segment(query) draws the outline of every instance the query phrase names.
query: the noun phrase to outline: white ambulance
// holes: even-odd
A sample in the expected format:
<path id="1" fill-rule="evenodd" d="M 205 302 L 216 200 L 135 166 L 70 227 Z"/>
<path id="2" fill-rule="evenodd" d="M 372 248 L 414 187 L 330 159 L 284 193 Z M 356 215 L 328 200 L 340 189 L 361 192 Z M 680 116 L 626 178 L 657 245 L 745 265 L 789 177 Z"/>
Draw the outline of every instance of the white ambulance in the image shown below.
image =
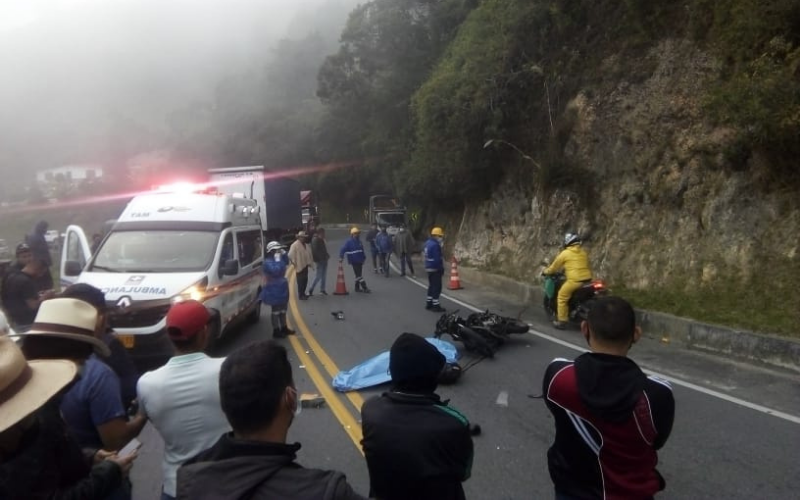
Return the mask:
<path id="1" fill-rule="evenodd" d="M 165 331 L 165 316 L 172 303 L 192 298 L 204 302 L 212 313 L 211 346 L 242 320 L 257 322 L 260 317 L 259 297 L 264 246 L 257 202 L 243 197 L 205 192 L 193 192 L 191 187 L 183 187 L 177 191 L 171 189 L 133 197 L 92 256 L 86 235 L 78 225 L 67 227 L 62 253 L 60 272 L 62 288 L 77 282 L 88 283 L 104 291 L 110 311 L 112 327 L 131 354 L 137 367 L 143 371 L 160 366 L 172 355 L 173 349 Z"/>

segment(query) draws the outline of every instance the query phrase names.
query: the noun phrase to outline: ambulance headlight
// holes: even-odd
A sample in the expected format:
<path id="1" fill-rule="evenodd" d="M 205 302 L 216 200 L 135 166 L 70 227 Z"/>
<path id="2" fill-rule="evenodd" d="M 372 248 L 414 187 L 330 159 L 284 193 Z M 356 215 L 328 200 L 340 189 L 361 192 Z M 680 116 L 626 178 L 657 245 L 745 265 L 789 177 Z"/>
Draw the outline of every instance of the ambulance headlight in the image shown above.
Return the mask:
<path id="1" fill-rule="evenodd" d="M 200 281 L 187 288 L 177 295 L 172 298 L 172 302 L 175 303 L 182 302 L 186 300 L 190 300 L 203 301 L 206 295 L 208 282 L 208 278 L 206 277 Z"/>

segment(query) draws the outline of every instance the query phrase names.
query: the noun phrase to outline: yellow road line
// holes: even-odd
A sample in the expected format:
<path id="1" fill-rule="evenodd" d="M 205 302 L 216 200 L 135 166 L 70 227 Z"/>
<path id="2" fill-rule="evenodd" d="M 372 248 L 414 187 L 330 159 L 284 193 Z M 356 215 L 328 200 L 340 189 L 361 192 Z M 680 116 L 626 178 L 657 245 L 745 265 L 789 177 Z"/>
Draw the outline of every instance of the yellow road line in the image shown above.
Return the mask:
<path id="1" fill-rule="evenodd" d="M 289 275 L 290 291 L 290 300 L 289 304 L 293 317 L 298 328 L 307 342 L 311 350 L 319 360 L 332 379 L 340 370 L 335 363 L 317 341 L 304 321 L 300 313 L 295 296 L 296 284 L 293 278 L 295 270 L 291 270 Z M 365 401 L 359 392 L 353 391 L 344 393 L 359 414 Z"/>
<path id="2" fill-rule="evenodd" d="M 306 353 L 304 348 L 299 339 L 291 334 L 288 338 L 295 352 L 298 356 L 300 360 L 305 366 L 307 372 L 317 388 L 325 399 L 333 414 L 342 425 L 345 431 L 351 439 L 359 452 L 363 455 L 363 451 L 361 447 L 362 433 L 361 425 L 355 419 L 352 414 L 345 406 L 331 387 L 329 383 L 316 366 L 310 356 Z"/>

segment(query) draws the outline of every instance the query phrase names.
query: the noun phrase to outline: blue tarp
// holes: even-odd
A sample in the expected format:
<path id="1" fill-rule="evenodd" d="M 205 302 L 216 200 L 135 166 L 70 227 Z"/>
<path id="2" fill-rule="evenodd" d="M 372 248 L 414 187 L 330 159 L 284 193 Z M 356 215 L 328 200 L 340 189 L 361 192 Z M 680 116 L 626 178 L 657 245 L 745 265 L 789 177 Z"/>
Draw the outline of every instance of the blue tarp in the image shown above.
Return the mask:
<path id="1" fill-rule="evenodd" d="M 335 390 L 342 392 L 348 392 L 378 385 L 389 382 L 391 378 L 389 372 L 389 351 L 385 351 L 348 370 L 340 371 L 333 379 L 332 384 Z M 455 363 L 458 358 L 458 352 L 454 344 L 435 338 L 425 338 L 428 342 L 435 346 L 445 357 L 447 363 Z"/>

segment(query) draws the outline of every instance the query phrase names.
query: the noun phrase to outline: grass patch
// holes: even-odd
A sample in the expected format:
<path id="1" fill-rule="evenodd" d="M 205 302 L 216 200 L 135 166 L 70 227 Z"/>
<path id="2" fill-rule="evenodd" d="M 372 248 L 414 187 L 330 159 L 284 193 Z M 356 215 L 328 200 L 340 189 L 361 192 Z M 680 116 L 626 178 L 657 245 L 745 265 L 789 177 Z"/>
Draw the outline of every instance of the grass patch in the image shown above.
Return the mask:
<path id="1" fill-rule="evenodd" d="M 737 285 L 731 287 L 718 284 L 688 292 L 682 289 L 668 286 L 644 290 L 627 288 L 619 285 L 613 287 L 613 294 L 627 299 L 637 308 L 666 313 L 699 321 L 740 329 L 800 338 L 797 306 L 790 300 L 773 300 L 776 295 L 774 290 L 767 290 L 761 287 Z"/>

